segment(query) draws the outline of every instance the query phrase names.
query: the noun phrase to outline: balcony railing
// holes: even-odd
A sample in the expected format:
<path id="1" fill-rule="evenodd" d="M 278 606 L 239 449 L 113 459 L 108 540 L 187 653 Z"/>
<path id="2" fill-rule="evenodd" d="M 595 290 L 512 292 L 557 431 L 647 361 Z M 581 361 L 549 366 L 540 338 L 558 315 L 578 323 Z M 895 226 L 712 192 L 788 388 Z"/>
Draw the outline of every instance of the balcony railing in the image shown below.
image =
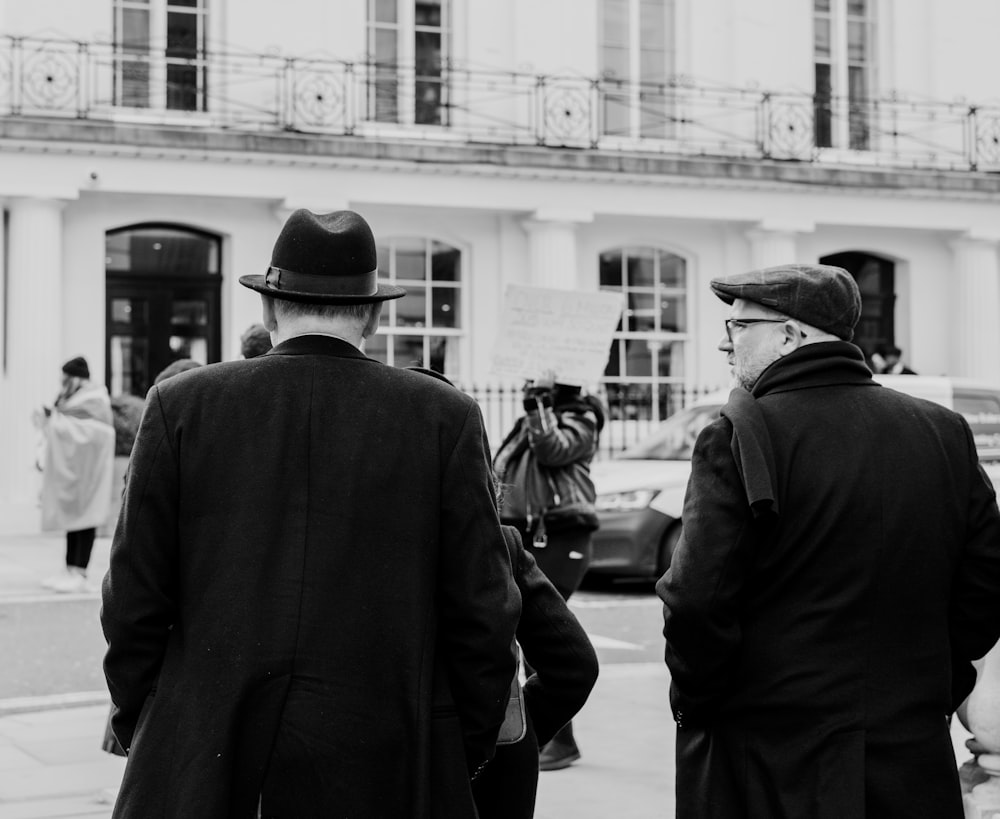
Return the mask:
<path id="1" fill-rule="evenodd" d="M 330 135 L 366 135 L 409 139 L 729 158 L 787 160 L 873 167 L 1000 171 L 1000 106 L 913 101 L 895 98 L 845 101 L 794 93 L 704 87 L 683 81 L 660 84 L 634 84 L 613 80 L 441 67 L 430 76 L 417 74 L 413 67 L 264 55 L 213 52 L 189 59 L 117 49 L 109 44 L 0 37 L 0 116 L 77 118 L 86 120 L 172 124 L 250 132 L 285 131 Z M 829 147 L 830 134 L 851 134 L 847 145 Z"/>

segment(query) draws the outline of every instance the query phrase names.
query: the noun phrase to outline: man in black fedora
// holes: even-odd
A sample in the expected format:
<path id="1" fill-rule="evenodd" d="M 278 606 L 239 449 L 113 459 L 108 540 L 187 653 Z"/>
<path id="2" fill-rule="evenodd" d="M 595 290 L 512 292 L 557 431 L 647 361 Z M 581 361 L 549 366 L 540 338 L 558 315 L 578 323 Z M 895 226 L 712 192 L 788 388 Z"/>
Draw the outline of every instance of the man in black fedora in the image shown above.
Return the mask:
<path id="1" fill-rule="evenodd" d="M 284 224 L 265 274 L 241 276 L 240 283 L 262 294 L 263 319 L 276 345 L 265 356 L 192 369 L 151 388 L 137 439 L 103 593 L 102 622 L 108 645 L 105 669 L 114 706 L 113 729 L 129 756 L 114 815 L 120 817 L 287 817 L 475 817 L 469 780 L 492 754 L 515 666 L 512 644 L 520 607 L 495 506 L 489 456 L 480 411 L 471 399 L 438 379 L 377 363 L 359 350 L 363 340 L 376 330 L 383 301 L 405 295 L 401 288 L 379 284 L 374 239 L 365 219 L 349 210 L 322 215 L 299 209 Z"/>

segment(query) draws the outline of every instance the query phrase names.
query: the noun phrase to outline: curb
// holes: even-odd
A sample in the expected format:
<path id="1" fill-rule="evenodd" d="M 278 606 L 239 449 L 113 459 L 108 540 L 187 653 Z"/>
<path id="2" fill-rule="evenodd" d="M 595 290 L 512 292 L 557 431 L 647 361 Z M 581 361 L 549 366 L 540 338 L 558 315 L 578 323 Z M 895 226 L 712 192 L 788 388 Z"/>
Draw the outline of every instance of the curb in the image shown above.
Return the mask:
<path id="1" fill-rule="evenodd" d="M 110 694 L 105 691 L 91 691 L 41 696 L 0 699 L 0 717 L 25 713 L 102 705 L 110 707 Z"/>

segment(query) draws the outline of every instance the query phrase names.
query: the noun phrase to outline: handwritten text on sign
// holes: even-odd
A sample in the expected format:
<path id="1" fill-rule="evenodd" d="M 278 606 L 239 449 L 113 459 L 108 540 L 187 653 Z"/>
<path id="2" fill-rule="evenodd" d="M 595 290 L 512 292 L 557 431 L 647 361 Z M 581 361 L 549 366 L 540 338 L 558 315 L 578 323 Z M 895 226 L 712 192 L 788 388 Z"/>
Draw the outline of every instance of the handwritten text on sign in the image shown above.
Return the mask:
<path id="1" fill-rule="evenodd" d="M 500 376 L 523 378 L 537 378 L 547 371 L 554 371 L 559 382 L 574 385 L 587 385 L 599 380 L 605 370 L 612 336 L 622 312 L 621 295 L 604 292 L 583 292 L 510 285 L 506 292 L 500 331 L 493 358 L 493 371 Z"/>

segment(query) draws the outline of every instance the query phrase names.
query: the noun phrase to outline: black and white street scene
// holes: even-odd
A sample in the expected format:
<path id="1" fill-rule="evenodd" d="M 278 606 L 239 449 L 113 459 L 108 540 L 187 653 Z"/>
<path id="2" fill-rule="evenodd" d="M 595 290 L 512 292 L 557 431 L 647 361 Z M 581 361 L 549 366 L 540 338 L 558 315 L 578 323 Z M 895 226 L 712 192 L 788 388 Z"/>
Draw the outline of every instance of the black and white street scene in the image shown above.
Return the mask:
<path id="1" fill-rule="evenodd" d="M 985 0 L 338 0 L 41 0 L 0 6 L 0 819 L 989 819 L 1000 815 L 1000 201 L 999 4 Z"/>

